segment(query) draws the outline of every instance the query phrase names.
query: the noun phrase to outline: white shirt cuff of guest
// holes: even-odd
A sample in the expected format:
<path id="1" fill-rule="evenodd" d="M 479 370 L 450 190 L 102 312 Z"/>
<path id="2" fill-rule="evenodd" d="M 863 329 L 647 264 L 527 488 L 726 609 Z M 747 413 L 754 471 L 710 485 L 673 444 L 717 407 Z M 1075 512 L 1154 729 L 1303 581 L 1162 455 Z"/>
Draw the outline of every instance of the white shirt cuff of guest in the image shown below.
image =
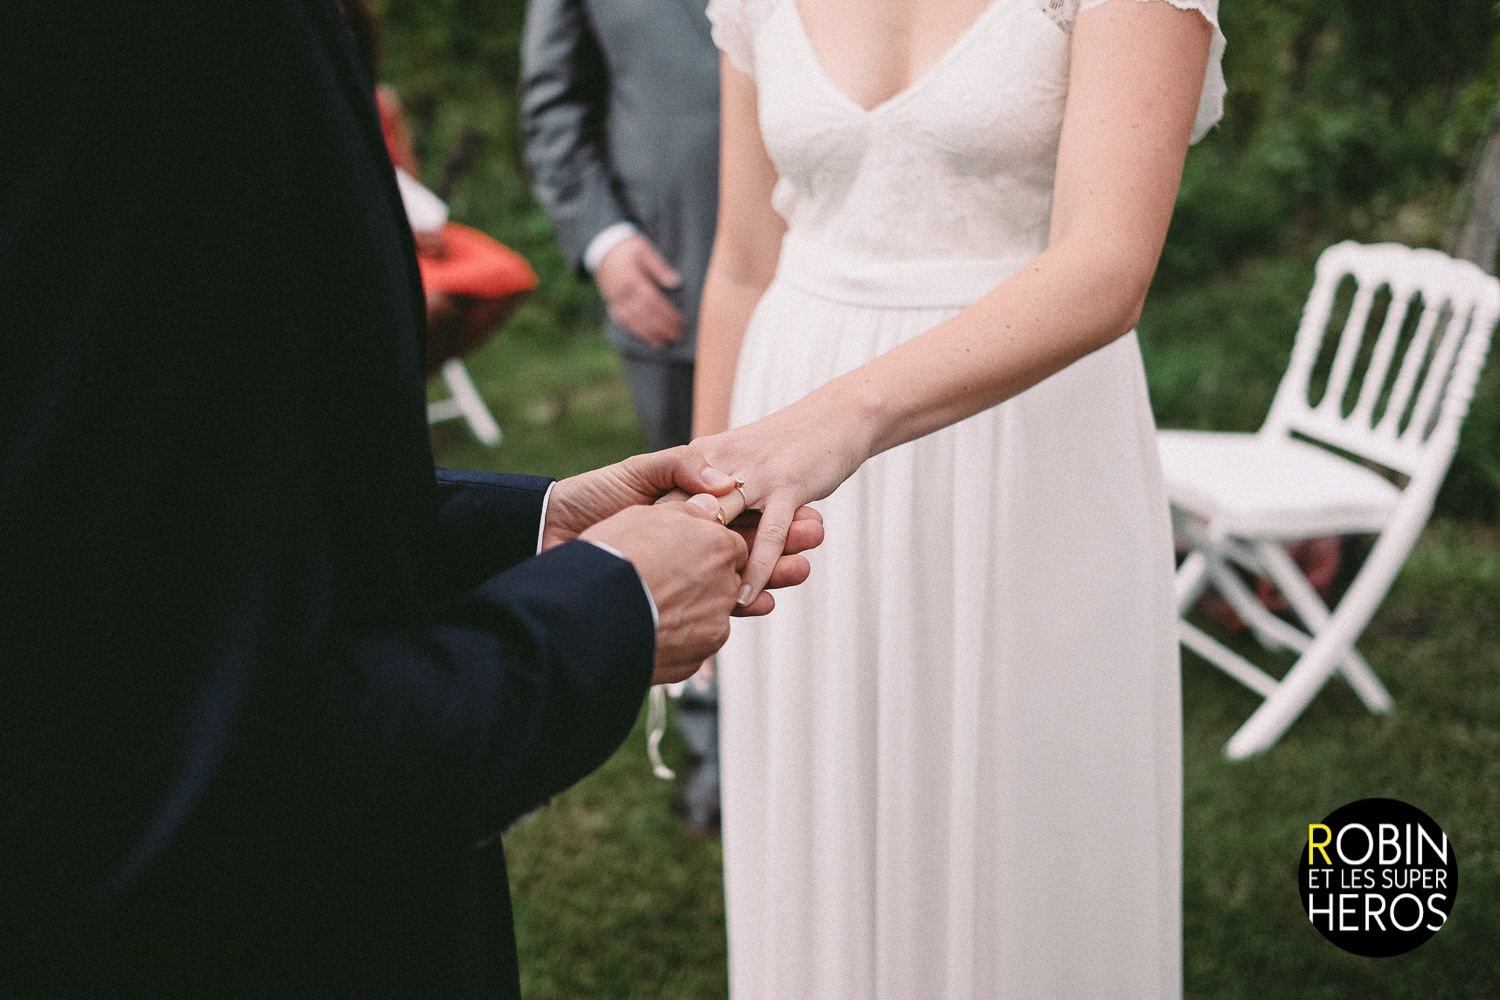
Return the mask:
<path id="1" fill-rule="evenodd" d="M 643 577 L 636 571 L 637 578 L 647 601 L 652 619 L 654 636 L 659 630 L 659 610 L 652 594 Z M 541 553 L 551 495 L 556 482 L 548 486 L 543 498 L 542 513 L 537 538 L 536 553 Z M 581 539 L 629 563 L 628 558 L 612 546 L 589 539 Z M 636 569 L 631 562 L 632 570 Z"/>
<path id="2" fill-rule="evenodd" d="M 640 231 L 633 223 L 623 221 L 610 225 L 598 233 L 589 243 L 584 253 L 583 262 L 585 269 L 591 274 L 595 274 L 608 253 L 622 242 Z"/>

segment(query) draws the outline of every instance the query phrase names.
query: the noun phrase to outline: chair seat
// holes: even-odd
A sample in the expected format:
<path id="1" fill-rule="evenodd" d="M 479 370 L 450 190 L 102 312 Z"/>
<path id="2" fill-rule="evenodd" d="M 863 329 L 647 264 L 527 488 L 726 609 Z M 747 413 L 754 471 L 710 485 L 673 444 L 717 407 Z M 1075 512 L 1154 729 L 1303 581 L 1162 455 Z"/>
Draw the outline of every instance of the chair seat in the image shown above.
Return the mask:
<path id="1" fill-rule="evenodd" d="M 1168 498 L 1177 511 L 1206 521 L 1211 534 L 1286 539 L 1379 531 L 1386 524 L 1400 495 L 1396 486 L 1368 467 L 1340 457 L 1320 447 L 1299 440 L 1244 433 L 1168 430 L 1159 432 L 1158 441 Z"/>

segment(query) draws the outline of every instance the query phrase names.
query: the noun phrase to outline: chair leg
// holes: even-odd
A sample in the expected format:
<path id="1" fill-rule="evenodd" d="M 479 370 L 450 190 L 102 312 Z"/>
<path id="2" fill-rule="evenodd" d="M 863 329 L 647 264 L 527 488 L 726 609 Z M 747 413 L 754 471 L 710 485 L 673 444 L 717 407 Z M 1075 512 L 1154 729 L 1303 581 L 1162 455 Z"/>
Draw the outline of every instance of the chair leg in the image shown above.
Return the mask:
<path id="1" fill-rule="evenodd" d="M 1391 708 L 1392 698 L 1362 659 L 1354 653 L 1353 643 L 1373 614 L 1374 600 L 1360 600 L 1353 608 L 1347 606 L 1350 597 L 1378 596 L 1384 592 L 1373 579 L 1356 579 L 1337 611 L 1330 614 L 1283 549 L 1279 553 L 1259 552 L 1274 581 L 1299 614 L 1309 615 L 1308 625 L 1315 630 L 1316 637 L 1266 700 L 1227 742 L 1225 755 L 1235 761 L 1270 748 L 1293 723 L 1334 673 L 1342 671 L 1372 712 L 1384 713 Z M 1355 594 L 1361 583 L 1368 585 L 1359 589 L 1369 593 Z M 1273 548 L 1266 542 L 1261 548 Z"/>
<path id="2" fill-rule="evenodd" d="M 492 446 L 499 444 L 503 437 L 501 429 L 478 391 L 461 359 L 452 357 L 442 365 L 441 374 L 450 391 L 458 414 L 464 418 L 475 435 L 482 443 Z"/>
<path id="3" fill-rule="evenodd" d="M 1316 640 L 1279 683 L 1271 694 L 1230 739 L 1225 748 L 1226 758 L 1240 760 L 1270 748 L 1300 715 L 1335 671 L 1344 651 L 1326 635 Z"/>
<path id="4" fill-rule="evenodd" d="M 1176 571 L 1174 582 L 1177 611 L 1180 615 L 1193 605 L 1201 595 L 1207 583 L 1207 560 L 1201 551 L 1194 548 L 1187 555 Z"/>
<path id="5" fill-rule="evenodd" d="M 1177 624 L 1178 636 L 1180 643 L 1232 678 L 1238 681 L 1264 698 L 1270 697 L 1277 688 L 1277 680 L 1243 657 L 1185 620 L 1179 619 Z"/>
<path id="6" fill-rule="evenodd" d="M 1201 525 L 1183 518 L 1173 524 L 1175 532 L 1189 547 L 1189 553 L 1178 569 L 1175 582 L 1175 594 L 1179 616 L 1185 613 L 1198 599 L 1210 582 L 1229 606 L 1250 629 L 1260 643 L 1267 648 L 1305 649 L 1310 640 L 1308 636 L 1265 608 L 1239 577 L 1234 564 L 1240 564 L 1253 573 L 1261 576 L 1265 571 L 1259 566 L 1254 552 L 1242 546 L 1215 544 L 1203 537 Z"/>
<path id="7" fill-rule="evenodd" d="M 1280 545 L 1264 543 L 1257 547 L 1259 556 L 1287 601 L 1315 635 L 1326 628 L 1333 615 L 1290 556 Z M 1338 662 L 1338 669 L 1367 708 L 1378 715 L 1388 712 L 1393 704 L 1393 699 L 1368 664 L 1354 648 L 1352 642 Z"/>
<path id="8" fill-rule="evenodd" d="M 1235 557 L 1245 559 L 1251 571 L 1271 577 L 1308 631 L 1300 629 L 1269 611 L 1222 559 L 1209 560 L 1210 577 L 1223 596 L 1267 648 L 1283 648 L 1302 653 L 1309 648 L 1317 631 L 1327 624 L 1331 613 L 1283 547 L 1265 542 L 1252 552 L 1240 553 Z M 1339 670 L 1369 710 L 1382 714 L 1390 709 L 1393 700 L 1358 651 L 1351 647 L 1339 665 Z"/>
<path id="9" fill-rule="evenodd" d="M 1304 650 L 1311 641 L 1310 637 L 1268 610 L 1243 582 L 1233 567 L 1224 559 L 1215 557 L 1210 559 L 1210 575 L 1215 587 L 1231 608 L 1249 628 L 1261 645 L 1268 649 Z M 1263 570 L 1257 565 L 1250 565 L 1250 569 L 1258 574 Z"/>

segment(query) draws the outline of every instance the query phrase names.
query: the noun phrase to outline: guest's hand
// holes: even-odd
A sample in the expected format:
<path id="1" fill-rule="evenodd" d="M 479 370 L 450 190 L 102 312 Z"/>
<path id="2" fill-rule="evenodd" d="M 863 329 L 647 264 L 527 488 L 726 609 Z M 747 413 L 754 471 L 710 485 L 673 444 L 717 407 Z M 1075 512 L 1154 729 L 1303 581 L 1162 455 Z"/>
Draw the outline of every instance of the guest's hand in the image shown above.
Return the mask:
<path id="1" fill-rule="evenodd" d="M 413 230 L 414 241 L 418 254 L 433 259 L 444 259 L 447 254 L 447 241 L 441 229 L 429 231 Z"/>
<path id="2" fill-rule="evenodd" d="M 653 683 L 670 683 L 686 679 L 726 641 L 748 550 L 743 537 L 719 523 L 717 502 L 710 495 L 700 494 L 687 501 L 628 508 L 583 531 L 579 538 L 608 545 L 629 560 L 652 595 L 659 615 Z"/>
<path id="3" fill-rule="evenodd" d="M 682 340 L 684 321 L 682 314 L 663 293 L 663 289 L 676 289 L 682 280 L 645 236 L 635 233 L 611 249 L 599 264 L 594 277 L 612 319 L 634 336 L 657 348 L 664 348 Z"/>

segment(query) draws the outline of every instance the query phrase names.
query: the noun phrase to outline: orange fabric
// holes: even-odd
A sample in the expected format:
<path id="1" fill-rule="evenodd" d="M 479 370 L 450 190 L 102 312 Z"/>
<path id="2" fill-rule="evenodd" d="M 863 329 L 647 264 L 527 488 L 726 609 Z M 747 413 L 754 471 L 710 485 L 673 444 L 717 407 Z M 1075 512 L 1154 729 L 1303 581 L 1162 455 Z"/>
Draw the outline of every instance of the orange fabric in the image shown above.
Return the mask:
<path id="1" fill-rule="evenodd" d="M 532 290 L 538 285 L 538 278 L 526 260 L 519 254 L 478 230 L 456 223 L 448 222 L 440 232 L 445 249 L 441 258 L 418 253 L 418 262 L 424 289 L 456 296 L 484 299 L 498 298 Z"/>
<path id="2" fill-rule="evenodd" d="M 497 299 L 531 291 L 537 287 L 538 279 L 528 262 L 519 254 L 478 230 L 450 221 L 440 230 L 444 251 L 440 257 L 418 251 L 418 262 L 424 290 L 477 299 Z M 417 166 L 406 131 L 399 99 L 392 88 L 379 86 L 375 96 L 387 150 L 394 163 L 418 178 Z"/>

